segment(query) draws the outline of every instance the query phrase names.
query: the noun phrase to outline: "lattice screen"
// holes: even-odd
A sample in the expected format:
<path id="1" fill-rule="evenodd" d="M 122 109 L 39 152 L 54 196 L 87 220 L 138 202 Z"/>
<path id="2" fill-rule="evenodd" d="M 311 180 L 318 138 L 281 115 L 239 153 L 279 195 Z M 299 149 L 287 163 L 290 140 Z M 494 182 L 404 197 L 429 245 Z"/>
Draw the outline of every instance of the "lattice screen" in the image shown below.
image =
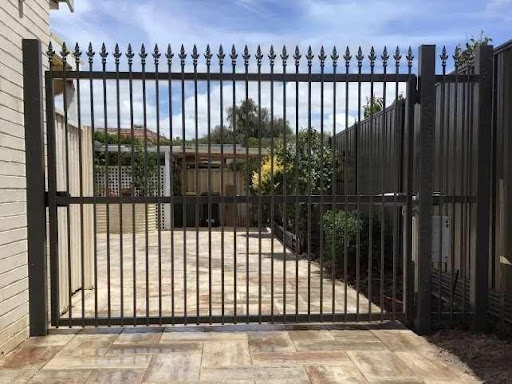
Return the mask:
<path id="1" fill-rule="evenodd" d="M 108 195 L 113 196 L 119 196 L 121 190 L 125 189 L 131 191 L 132 181 L 130 166 L 121 166 L 121 177 L 119 177 L 119 170 L 118 166 L 108 166 L 108 188 L 106 188 L 106 176 L 105 167 L 101 166 L 97 166 L 95 172 L 96 196 L 106 196 L 108 191 Z M 160 173 L 154 177 L 152 181 L 157 185 L 156 177 L 160 176 L 160 195 L 163 196 L 165 192 L 164 189 L 164 184 L 165 166 L 160 166 Z M 163 204 L 160 206 L 161 218 L 160 222 L 161 228 L 164 228 L 165 222 L 165 210 Z M 157 190 L 153 195 L 157 196 Z"/>

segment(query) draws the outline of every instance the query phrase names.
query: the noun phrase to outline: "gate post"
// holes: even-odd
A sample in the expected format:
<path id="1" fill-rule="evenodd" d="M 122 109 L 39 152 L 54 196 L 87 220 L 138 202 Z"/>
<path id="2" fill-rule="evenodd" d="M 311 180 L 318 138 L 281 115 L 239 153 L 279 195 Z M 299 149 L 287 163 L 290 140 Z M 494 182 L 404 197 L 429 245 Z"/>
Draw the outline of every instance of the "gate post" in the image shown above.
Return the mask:
<path id="1" fill-rule="evenodd" d="M 489 232 L 490 215 L 491 162 L 492 139 L 493 77 L 493 47 L 489 45 L 476 47 L 474 72 L 478 77 L 474 94 L 473 135 L 473 143 L 478 147 L 472 150 L 477 155 L 473 157 L 473 168 L 476 172 L 472 189 L 476 197 L 476 216 L 473 222 L 475 237 L 475 249 L 471 256 L 470 306 L 473 313 L 472 326 L 475 331 L 485 331 L 487 321 L 489 256 L 490 252 L 489 243 L 490 239 Z"/>
<path id="2" fill-rule="evenodd" d="M 22 43 L 23 53 L 23 86 L 24 108 L 25 142 L 26 170 L 27 216 L 28 258 L 29 308 L 30 336 L 39 336 L 46 335 L 48 323 L 47 314 L 47 263 L 46 240 L 46 223 L 44 149 L 43 89 L 42 70 L 42 53 L 40 40 L 24 39 Z"/>
<path id="3" fill-rule="evenodd" d="M 417 150 L 418 157 L 417 170 L 418 212 L 418 240 L 417 259 L 415 265 L 416 294 L 415 323 L 416 331 L 420 334 L 428 334 L 431 330 L 431 306 L 432 284 L 431 270 L 432 266 L 432 230 L 433 196 L 434 145 L 435 119 L 435 73 L 436 49 L 435 45 L 422 45 L 419 49 L 418 65 L 419 85 L 419 130 L 417 134 L 418 141 Z"/>

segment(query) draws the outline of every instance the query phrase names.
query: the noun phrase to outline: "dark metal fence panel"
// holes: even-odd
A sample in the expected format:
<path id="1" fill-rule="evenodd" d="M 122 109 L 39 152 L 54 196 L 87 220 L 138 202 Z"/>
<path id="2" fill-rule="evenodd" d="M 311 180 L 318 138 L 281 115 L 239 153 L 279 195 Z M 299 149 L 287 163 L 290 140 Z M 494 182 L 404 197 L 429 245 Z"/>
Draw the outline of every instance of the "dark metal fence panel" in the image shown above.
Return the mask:
<path id="1" fill-rule="evenodd" d="M 255 54 L 257 73 L 249 71 L 252 56 L 246 47 L 240 57 L 234 46 L 230 51 L 228 71 L 223 67 L 226 56 L 221 46 L 217 55 L 219 70 L 211 63 L 215 58 L 208 46 L 204 55 L 206 72 L 196 46 L 189 55 L 182 46 L 177 70 L 172 68 L 174 54 L 168 46 L 165 67 L 158 47 L 149 53 L 143 45 L 138 53 L 127 47 L 127 72 L 118 46 L 112 53 L 115 70 L 109 71 L 109 52 L 102 46 L 97 60 L 92 44 L 87 51 L 88 68 L 80 68 L 82 51 L 74 50 L 75 71 L 66 67 L 67 48 L 63 47 L 64 69 L 52 67 L 47 73 L 48 158 L 52 291 L 52 325 L 67 326 L 221 322 L 275 322 L 410 319 L 415 304 L 421 319 L 430 306 L 425 294 L 432 267 L 438 272 L 439 314 L 446 311 L 444 287 L 447 283 L 450 313 L 467 313 L 474 261 L 475 236 L 469 231 L 476 216 L 474 165 L 474 83 L 482 79 L 471 72 L 446 75 L 443 57 L 443 75 L 436 75 L 433 57 L 423 69 L 423 98 L 418 98 L 418 79 L 412 72 L 412 49 L 403 59 L 398 48 L 391 58 L 385 48 L 379 56 L 372 47 L 366 58 L 360 48 L 354 58 L 348 49 L 343 56 L 345 71 L 337 69 L 339 56 L 335 49 L 328 56 L 323 48 L 316 57 L 310 47 L 302 60 L 308 69 L 301 72 L 301 53 L 297 47 L 293 56 L 296 71 L 287 70 L 289 55 L 284 47 L 279 55 L 272 48 L 266 58 L 259 48 Z M 65 156 L 55 149 L 55 137 L 53 85 L 73 81 L 79 90 L 78 127 L 90 125 L 87 147 L 74 149 L 65 142 Z M 69 279 L 77 259 L 72 258 L 70 222 L 78 206 L 83 229 L 85 212 L 91 208 L 93 245 L 92 260 L 81 259 L 82 285 L 79 293 L 59 289 L 59 279 Z M 436 233 L 435 216 L 451 217 L 450 265 L 434 258 L 445 254 L 442 232 Z M 69 161 L 91 151 L 92 163 L 79 167 L 80 185 L 71 194 Z M 113 187 L 107 169 L 120 173 L 124 166 L 131 168 L 131 188 Z M 67 96 L 64 91 L 65 138 L 69 137 Z M 94 183 L 99 170 L 105 169 L 102 191 Z M 85 286 L 84 266 L 90 265 L 91 285 Z M 443 82 L 434 92 L 427 93 L 427 82 Z M 374 110 L 371 100 L 382 99 L 383 110 Z M 154 170 L 164 168 L 164 177 L 154 177 Z M 262 62 L 268 59 L 269 71 L 262 71 Z M 424 332 L 430 328 L 429 320 L 420 327 Z M 65 170 L 66 178 L 57 177 L 58 170 Z M 83 192 L 91 182 L 93 194 Z M 205 172 L 207 189 L 200 183 Z M 47 51 L 52 65 L 54 51 Z M 56 248 L 60 239 L 67 247 Z M 408 73 L 400 72 L 405 62 Z M 194 71 L 186 71 L 190 61 Z"/>
<path id="2" fill-rule="evenodd" d="M 493 159 L 491 193 L 492 212 L 490 233 L 491 239 L 489 278 L 490 293 L 489 298 L 489 312 L 504 322 L 512 323 L 512 256 L 512 239 L 510 235 L 512 223 L 512 178 L 511 174 L 512 154 L 512 136 L 510 129 L 512 122 L 512 41 L 510 41 L 495 49 L 494 60 L 493 125 L 492 155 Z"/>

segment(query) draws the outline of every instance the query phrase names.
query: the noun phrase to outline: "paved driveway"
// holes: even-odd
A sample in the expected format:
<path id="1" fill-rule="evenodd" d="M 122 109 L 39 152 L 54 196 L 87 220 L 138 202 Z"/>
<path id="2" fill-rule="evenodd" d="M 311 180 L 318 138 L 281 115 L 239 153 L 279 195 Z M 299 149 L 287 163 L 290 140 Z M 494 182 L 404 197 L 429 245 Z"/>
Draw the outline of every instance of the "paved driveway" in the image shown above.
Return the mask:
<path id="1" fill-rule="evenodd" d="M 76 335 L 62 334 L 30 339 L 8 356 L 0 360 L 0 383 L 121 383 L 125 384 L 144 383 L 203 383 L 274 384 L 393 383 L 471 383 L 477 381 L 437 358 L 433 349 L 424 339 L 407 330 L 370 327 L 355 329 L 324 326 L 305 330 L 298 326 L 275 326 L 255 325 L 246 329 L 239 325 L 228 328 L 184 326 L 171 328 L 150 328 L 145 331 L 130 329 L 112 329 L 101 334 L 89 334 L 82 331 Z"/>
<path id="2" fill-rule="evenodd" d="M 124 233 L 122 247 L 123 276 L 121 280 L 121 243 L 119 234 L 111 234 L 108 242 L 105 234 L 98 235 L 98 316 L 108 316 L 110 294 L 110 315 L 118 318 L 121 314 L 121 297 L 125 316 L 133 315 L 135 306 L 137 316 L 160 316 L 171 316 L 174 302 L 174 316 L 183 316 L 185 312 L 189 316 L 209 316 L 210 312 L 214 316 L 221 316 L 224 303 L 224 314 L 228 316 L 236 314 L 243 322 L 248 309 L 250 315 L 292 314 L 297 312 L 301 314 L 324 312 L 326 321 L 334 310 L 343 313 L 345 306 L 345 287 L 342 281 L 332 281 L 326 272 L 322 274 L 318 265 L 303 258 L 298 259 L 264 228 L 262 233 L 251 227 L 248 237 L 245 228 L 238 228 L 236 235 L 231 228 L 222 232 L 217 227 L 209 234 L 208 229 L 188 229 L 186 234 L 181 230 L 173 232 L 161 231 L 160 238 L 156 231 L 149 234 L 147 244 L 144 234 L 137 234 L 135 241 L 136 254 L 134 260 L 133 235 Z M 80 292 L 73 297 L 73 317 L 80 316 L 83 304 L 86 316 L 95 316 L 95 292 L 89 289 L 82 304 Z M 368 301 L 364 295 L 359 295 L 359 305 L 356 291 L 348 286 L 346 303 L 347 313 L 368 312 Z M 372 311 L 378 313 L 381 309 L 372 305 Z M 171 243 L 174 244 L 174 257 L 171 252 Z M 236 238 L 236 261 L 234 254 Z M 106 273 L 110 264 L 110 275 Z"/>

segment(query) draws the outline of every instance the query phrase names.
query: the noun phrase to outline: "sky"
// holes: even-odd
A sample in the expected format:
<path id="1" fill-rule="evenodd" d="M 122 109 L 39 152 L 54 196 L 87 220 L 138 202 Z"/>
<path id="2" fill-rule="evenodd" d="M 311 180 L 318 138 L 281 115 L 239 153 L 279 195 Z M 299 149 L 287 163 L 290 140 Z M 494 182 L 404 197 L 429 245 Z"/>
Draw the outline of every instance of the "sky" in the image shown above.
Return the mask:
<path id="1" fill-rule="evenodd" d="M 182 43 L 187 53 L 186 71 L 193 70 L 190 54 L 195 43 L 201 55 L 198 70 L 205 71 L 203 54 L 207 43 L 216 55 L 220 43 L 228 52 L 233 44 L 239 53 L 237 71 L 243 71 L 242 49 L 247 45 L 251 54 L 250 72 L 256 70 L 254 55 L 259 44 L 265 56 L 273 44 L 278 56 L 284 44 L 291 55 L 297 44 L 303 54 L 300 70 L 307 71 L 304 55 L 309 45 L 317 57 L 322 45 L 330 56 L 334 44 L 341 55 L 348 45 L 354 56 L 360 45 L 366 57 L 373 45 L 378 56 L 376 72 L 382 72 L 380 56 L 385 45 L 392 54 L 398 45 L 404 55 L 410 45 L 417 56 L 417 47 L 421 44 L 436 44 L 438 51 L 445 45 L 451 54 L 455 46 L 482 32 L 492 38 L 495 47 L 512 38 L 512 0 L 406 0 L 281 0 L 220 0 L 216 1 L 184 0 L 75 0 L 75 11 L 72 15 L 65 8 L 51 13 L 51 26 L 53 31 L 71 46 L 78 42 L 84 52 L 91 41 L 97 54 L 104 42 L 109 52 L 108 70 L 113 70 L 112 50 L 117 42 L 124 53 L 129 42 L 137 52 L 143 42 L 149 51 L 147 70 L 154 71 L 151 51 L 156 43 L 164 53 L 169 43 L 176 54 L 173 63 L 173 71 L 179 71 L 178 51 Z M 193 83 L 187 83 L 185 89 L 185 105 L 181 104 L 180 83 L 172 84 L 172 101 L 169 105 L 167 84 L 159 83 L 159 118 L 157 118 L 156 84 L 148 84 L 144 103 L 141 84 L 135 83 L 133 106 L 135 123 L 144 123 L 144 108 L 148 128 L 155 130 L 157 126 L 167 136 L 173 128 L 173 136 L 182 136 L 182 113 L 184 108 L 186 138 L 193 138 L 197 121 L 199 136 L 207 132 L 209 119 L 211 128 L 220 123 L 220 86 L 217 82 L 210 85 L 210 117 L 208 113 L 206 83 L 198 84 L 197 120 Z M 323 125 L 326 131 L 343 130 L 358 118 L 358 96 L 356 87 L 337 84 L 335 104 L 333 98 L 333 84 L 326 84 L 324 88 L 324 112 L 321 120 L 321 104 L 319 84 L 314 84 L 312 91 L 312 125 L 317 128 Z M 115 83 L 107 83 L 107 126 L 113 127 L 130 125 L 129 83 L 123 81 L 120 85 L 120 122 L 117 121 Z M 102 83 L 94 83 L 92 92 L 95 108 L 94 124 L 99 127 L 105 126 Z M 299 125 L 307 126 L 307 88 L 305 83 L 299 87 Z M 295 121 L 295 84 L 286 84 L 287 119 Z M 283 116 L 283 84 L 274 84 L 274 106 L 276 116 Z M 83 111 L 90 110 L 90 90 L 84 83 L 80 97 Z M 262 106 L 270 108 L 270 84 L 262 84 Z M 232 104 L 233 96 L 230 84 L 223 84 L 224 107 Z M 235 99 L 238 104 L 245 98 L 244 83 L 237 84 Z M 394 86 L 388 86 L 386 96 L 388 105 L 395 99 Z M 249 94 L 254 100 L 258 97 L 256 84 L 250 83 Z M 370 95 L 369 84 L 364 84 L 361 96 L 363 101 Z M 377 96 L 383 96 L 382 83 L 373 88 Z M 91 116 L 83 112 L 82 120 L 84 124 L 91 124 Z M 279 55 L 274 68 L 277 73 L 283 70 Z M 270 70 L 266 56 L 261 67 L 263 72 Z M 328 59 L 326 63 L 326 73 L 332 71 L 332 62 Z M 316 56 L 312 72 L 319 72 L 318 60 Z M 218 70 L 216 56 L 212 61 L 212 71 Z M 291 56 L 288 62 L 288 70 L 294 70 Z M 349 100 L 349 108 L 345 111 L 345 94 Z M 163 54 L 161 69 L 167 70 Z M 124 56 L 120 69 L 127 69 Z M 407 70 L 403 60 L 400 71 Z M 400 84 L 399 92 L 404 93 L 404 85 Z M 353 63 L 350 71 L 358 69 Z M 366 61 L 364 71 L 369 70 Z M 454 65 L 449 62 L 448 71 Z"/>

